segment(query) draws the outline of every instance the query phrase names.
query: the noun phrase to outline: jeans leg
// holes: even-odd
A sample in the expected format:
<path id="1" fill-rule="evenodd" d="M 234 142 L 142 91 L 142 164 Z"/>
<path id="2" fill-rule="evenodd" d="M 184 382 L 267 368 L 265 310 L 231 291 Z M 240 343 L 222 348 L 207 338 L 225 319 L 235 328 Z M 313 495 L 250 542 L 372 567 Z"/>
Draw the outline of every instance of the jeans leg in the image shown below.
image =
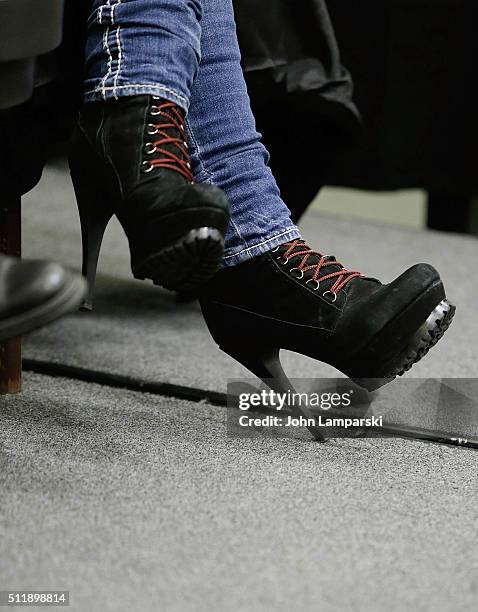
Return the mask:
<path id="1" fill-rule="evenodd" d="M 231 208 L 231 221 L 227 235 L 224 266 L 232 266 L 265 252 L 289 240 L 300 238 L 300 232 L 290 219 L 290 212 L 281 198 L 276 182 L 268 165 L 268 154 L 257 131 L 240 63 L 240 55 L 231 0 L 203 0 L 201 50 L 202 58 L 192 90 L 188 124 L 193 169 L 197 181 L 213 183 L 224 190 L 229 199 Z"/>
<path id="2" fill-rule="evenodd" d="M 187 111 L 193 82 L 196 76 L 200 59 L 202 0 L 94 0 L 88 23 L 88 35 L 86 49 L 86 63 L 85 102 L 90 102 L 140 94 L 156 95 L 168 99 Z"/>

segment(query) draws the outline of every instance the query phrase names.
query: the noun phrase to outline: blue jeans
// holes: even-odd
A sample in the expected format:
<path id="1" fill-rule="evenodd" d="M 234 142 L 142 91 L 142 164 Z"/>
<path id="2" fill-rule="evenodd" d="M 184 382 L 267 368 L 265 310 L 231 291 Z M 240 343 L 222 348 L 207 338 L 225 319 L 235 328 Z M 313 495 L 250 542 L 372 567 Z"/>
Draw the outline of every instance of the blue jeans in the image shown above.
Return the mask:
<path id="1" fill-rule="evenodd" d="M 257 132 L 240 63 L 240 55 L 231 0 L 95 0 L 88 24 L 88 38 L 86 52 L 86 86 L 85 103 L 140 94 L 157 95 L 174 102 L 188 112 L 187 123 L 192 165 L 196 181 L 215 184 L 225 192 L 230 201 L 231 221 L 226 238 L 224 266 L 234 265 L 272 249 L 285 242 L 300 237 L 299 231 L 290 220 L 290 212 L 280 196 L 279 189 L 268 165 L 269 156 Z"/>

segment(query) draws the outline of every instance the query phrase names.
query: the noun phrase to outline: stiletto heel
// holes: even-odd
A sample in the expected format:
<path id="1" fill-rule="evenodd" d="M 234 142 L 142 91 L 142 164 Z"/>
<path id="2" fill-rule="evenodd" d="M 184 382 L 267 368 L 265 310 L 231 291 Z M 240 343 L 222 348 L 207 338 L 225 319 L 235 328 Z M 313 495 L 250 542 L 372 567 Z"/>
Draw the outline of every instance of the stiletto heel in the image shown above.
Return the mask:
<path id="1" fill-rule="evenodd" d="M 273 346 L 266 341 L 260 343 L 252 338 L 260 336 L 260 330 L 252 328 L 247 317 L 243 318 L 239 309 L 230 309 L 221 304 L 210 302 L 206 304 L 201 301 L 201 306 L 205 320 L 211 334 L 221 350 L 240 363 L 252 373 L 264 382 L 266 386 L 276 393 L 295 393 L 294 387 L 284 371 L 280 359 L 280 348 Z M 316 423 L 315 419 L 308 409 L 294 405 L 288 405 L 294 417 L 307 419 L 307 423 Z M 308 429 L 317 441 L 326 441 L 316 424 L 311 424 Z M 231 334 L 231 323 L 236 331 L 236 335 Z"/>
<path id="2" fill-rule="evenodd" d="M 82 240 L 82 274 L 86 278 L 88 285 L 87 293 L 80 307 L 81 311 L 93 311 L 93 300 L 98 260 L 104 234 L 107 226 L 114 213 L 112 209 L 105 205 L 105 199 L 98 189 L 97 182 L 86 183 L 72 175 L 72 180 L 76 196 L 80 220 Z"/>
<path id="3" fill-rule="evenodd" d="M 294 388 L 284 371 L 280 359 L 280 349 L 272 347 L 247 346 L 247 348 L 233 347 L 219 344 L 219 348 L 240 363 L 260 379 L 273 391 L 277 393 L 285 394 L 289 393 L 294 394 L 295 392 Z M 307 427 L 316 441 L 325 441 L 324 437 L 320 431 L 318 426 L 314 424 L 316 420 L 307 408 L 297 406 L 294 404 L 288 406 L 295 418 L 303 417 L 310 423 Z"/>

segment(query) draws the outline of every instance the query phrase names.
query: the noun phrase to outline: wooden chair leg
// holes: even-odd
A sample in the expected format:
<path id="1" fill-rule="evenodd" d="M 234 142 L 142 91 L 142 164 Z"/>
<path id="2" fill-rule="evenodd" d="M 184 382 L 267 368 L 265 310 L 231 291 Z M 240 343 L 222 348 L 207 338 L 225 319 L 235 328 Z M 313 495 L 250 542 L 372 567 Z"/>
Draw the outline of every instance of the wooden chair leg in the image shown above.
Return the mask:
<path id="1" fill-rule="evenodd" d="M 21 198 L 12 198 L 12 199 L 0 201 L 0 253 L 21 257 Z M 6 394 L 21 392 L 22 375 L 21 354 L 21 338 L 14 338 L 0 344 L 0 394 Z"/>

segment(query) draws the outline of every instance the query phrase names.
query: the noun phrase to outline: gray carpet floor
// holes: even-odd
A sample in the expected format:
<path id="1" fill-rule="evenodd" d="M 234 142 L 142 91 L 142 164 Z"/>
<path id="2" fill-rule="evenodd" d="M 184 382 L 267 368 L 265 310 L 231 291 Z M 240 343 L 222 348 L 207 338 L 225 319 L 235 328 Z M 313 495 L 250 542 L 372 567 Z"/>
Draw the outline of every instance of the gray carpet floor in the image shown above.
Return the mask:
<path id="1" fill-rule="evenodd" d="M 0 398 L 0 583 L 7 589 L 70 589 L 72 609 L 82 611 L 291 611 L 453 611 L 475 607 L 478 594 L 477 454 L 473 451 L 398 439 L 338 439 L 321 446 L 300 433 L 280 438 L 262 435 L 247 439 L 226 435 L 224 408 L 35 374 L 26 374 L 23 394 Z M 223 391 L 228 379 L 245 376 L 245 371 L 217 349 L 203 324 L 197 304 L 177 305 L 170 294 L 130 278 L 127 244 L 116 222 L 111 225 L 103 247 L 95 313 L 75 314 L 25 340 L 25 357 L 156 381 Z M 303 232 L 317 248 L 336 255 L 347 265 L 387 281 L 416 261 L 427 261 L 439 268 L 459 312 L 445 339 L 415 369 L 417 423 L 476 435 L 476 399 L 466 382 L 426 382 L 425 378 L 476 378 L 477 370 L 478 323 L 476 317 L 478 240 L 333 218 L 316 212 L 307 215 Z M 54 258 L 73 268 L 79 267 L 80 247 L 79 225 L 65 165 L 60 163 L 49 166 L 40 185 L 24 199 L 24 256 Z M 335 377 L 333 369 L 289 353 L 284 360 L 291 377 Z M 413 404 L 401 413 L 402 390 L 397 386 L 388 400 L 389 417 L 411 423 Z"/>
<path id="2" fill-rule="evenodd" d="M 226 436 L 224 409 L 37 375 L 26 375 L 26 392 L 0 401 L 1 521 L 0 557 L 2 589 L 68 589 L 73 611 L 281 611 L 448 611 L 474 609 L 478 593 L 476 454 L 466 450 L 401 440 L 337 440 L 321 445 L 301 437 L 240 439 Z"/>

